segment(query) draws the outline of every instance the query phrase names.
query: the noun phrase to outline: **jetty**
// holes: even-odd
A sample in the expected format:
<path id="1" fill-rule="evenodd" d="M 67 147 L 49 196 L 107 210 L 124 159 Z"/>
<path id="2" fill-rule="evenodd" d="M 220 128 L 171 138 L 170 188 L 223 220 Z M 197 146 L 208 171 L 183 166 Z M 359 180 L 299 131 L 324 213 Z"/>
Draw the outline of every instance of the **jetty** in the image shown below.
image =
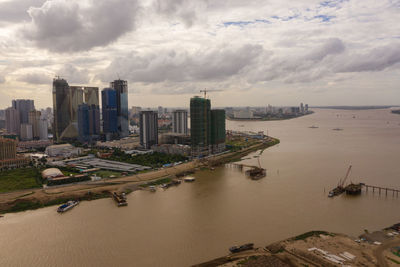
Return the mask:
<path id="1" fill-rule="evenodd" d="M 384 193 L 386 196 L 391 193 L 392 193 L 393 198 L 394 196 L 399 197 L 399 194 L 400 190 L 398 189 L 383 187 L 371 185 L 363 184 L 361 185 L 365 187 L 366 194 L 367 192 L 368 194 L 369 190 L 373 192 L 371 193 L 377 193 L 380 195 Z"/>
<path id="2" fill-rule="evenodd" d="M 242 171 L 244 167 L 250 168 L 250 169 L 245 171 L 246 176 L 250 177 L 251 179 L 256 180 L 260 179 L 266 176 L 266 169 L 262 168 L 260 167 L 262 166 L 256 166 L 238 163 L 231 164 L 234 166 L 234 167 Z"/>
<path id="3" fill-rule="evenodd" d="M 128 204 L 126 200 L 126 196 L 125 193 L 122 193 L 120 194 L 116 192 L 113 192 L 112 195 L 113 198 L 116 202 L 118 207 L 125 206 L 129 205 Z"/>

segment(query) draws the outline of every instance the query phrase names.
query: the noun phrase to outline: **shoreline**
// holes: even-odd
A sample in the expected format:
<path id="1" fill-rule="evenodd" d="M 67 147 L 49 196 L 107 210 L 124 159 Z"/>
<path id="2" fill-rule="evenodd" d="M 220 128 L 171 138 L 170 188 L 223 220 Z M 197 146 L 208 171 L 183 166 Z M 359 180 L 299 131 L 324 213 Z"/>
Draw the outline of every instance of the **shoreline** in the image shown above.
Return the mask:
<path id="1" fill-rule="evenodd" d="M 238 151 L 231 152 L 220 155 L 213 155 L 205 159 L 196 159 L 183 164 L 167 168 L 123 177 L 83 183 L 59 186 L 52 188 L 45 188 L 31 189 L 9 192 L 0 194 L 0 214 L 10 213 L 36 209 L 61 204 L 73 199 L 90 201 L 98 199 L 111 197 L 111 192 L 116 191 L 128 194 L 138 190 L 142 190 L 141 186 L 151 182 L 157 182 L 158 180 L 176 176 L 183 173 L 194 172 L 204 167 L 209 168 L 236 161 L 252 152 L 262 149 L 262 150 L 279 143 L 279 139 L 269 137 L 254 145 L 242 149 Z"/>
<path id="2" fill-rule="evenodd" d="M 251 250 L 234 253 L 205 262 L 193 265 L 194 267 L 241 266 L 279 266 L 283 267 L 306 266 L 362 266 L 392 266 L 393 263 L 400 264 L 400 254 L 393 251 L 393 248 L 400 246 L 400 223 L 382 230 L 371 233 L 367 231 L 356 239 L 344 234 L 333 233 L 324 231 L 312 231 L 276 242 L 263 247 L 257 247 Z"/>
<path id="3" fill-rule="evenodd" d="M 308 113 L 304 114 L 302 114 L 298 116 L 283 118 L 276 117 L 276 118 L 246 118 L 240 119 L 242 118 L 236 118 L 226 117 L 227 120 L 234 121 L 280 121 L 294 119 L 306 116 L 315 113 L 314 111 L 309 111 Z"/>

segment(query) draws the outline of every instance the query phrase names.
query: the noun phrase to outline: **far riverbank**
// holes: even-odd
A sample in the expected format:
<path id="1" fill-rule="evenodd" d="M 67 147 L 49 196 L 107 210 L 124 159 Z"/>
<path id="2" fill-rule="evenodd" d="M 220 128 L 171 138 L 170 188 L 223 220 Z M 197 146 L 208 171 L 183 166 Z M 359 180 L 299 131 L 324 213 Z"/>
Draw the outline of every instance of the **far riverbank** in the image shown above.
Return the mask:
<path id="1" fill-rule="evenodd" d="M 304 114 L 292 115 L 270 116 L 265 117 L 247 118 L 238 118 L 228 117 L 227 115 L 226 119 L 232 121 L 277 121 L 288 120 L 298 118 L 309 115 L 314 113 L 314 111 L 308 111 L 308 112 Z"/>

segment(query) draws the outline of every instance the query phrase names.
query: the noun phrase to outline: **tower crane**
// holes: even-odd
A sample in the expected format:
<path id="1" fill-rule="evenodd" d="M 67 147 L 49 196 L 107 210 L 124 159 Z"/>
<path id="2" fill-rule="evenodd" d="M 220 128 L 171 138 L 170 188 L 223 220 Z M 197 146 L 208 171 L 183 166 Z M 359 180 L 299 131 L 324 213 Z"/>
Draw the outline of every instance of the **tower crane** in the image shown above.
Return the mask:
<path id="1" fill-rule="evenodd" d="M 344 178 L 342 179 L 344 180 L 340 180 L 339 183 L 338 187 L 339 187 L 343 188 L 346 181 L 350 173 L 352 166 L 353 165 L 350 165 Z"/>
<path id="2" fill-rule="evenodd" d="M 205 88 L 204 90 L 200 90 L 201 93 L 204 93 L 204 98 L 206 99 L 207 92 L 213 92 L 224 91 L 222 90 L 208 90 Z"/>

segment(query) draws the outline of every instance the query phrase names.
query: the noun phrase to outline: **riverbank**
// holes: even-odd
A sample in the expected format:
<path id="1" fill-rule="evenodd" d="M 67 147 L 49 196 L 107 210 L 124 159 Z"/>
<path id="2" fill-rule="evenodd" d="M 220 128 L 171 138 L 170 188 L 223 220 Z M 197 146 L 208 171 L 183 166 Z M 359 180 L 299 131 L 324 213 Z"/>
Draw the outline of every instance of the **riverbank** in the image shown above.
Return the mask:
<path id="1" fill-rule="evenodd" d="M 400 235 L 392 228 L 388 228 L 381 231 L 361 235 L 360 238 L 354 238 L 341 234 L 331 233 L 323 231 L 313 231 L 265 246 L 238 253 L 232 254 L 193 266 L 199 267 L 234 266 L 280 266 L 284 267 L 301 266 L 324 266 L 328 267 L 339 266 L 395 266 L 400 264 L 400 253 L 399 255 Z"/>
<path id="2" fill-rule="evenodd" d="M 111 179 L 105 179 L 98 181 L 93 181 L 70 185 L 49 187 L 45 189 L 30 189 L 0 194 L 0 213 L 17 212 L 45 207 L 60 204 L 72 199 L 83 200 L 93 200 L 103 198 L 111 197 L 110 192 L 115 191 L 129 193 L 141 189 L 141 185 L 170 177 L 174 177 L 183 173 L 194 172 L 203 168 L 209 168 L 239 160 L 250 153 L 258 150 L 262 150 L 279 143 L 279 139 L 269 137 L 260 141 L 253 145 L 234 152 L 230 152 L 217 155 L 213 155 L 202 159 L 198 159 L 179 165 L 134 175 Z"/>
<path id="3" fill-rule="evenodd" d="M 227 120 L 234 121 L 273 121 L 288 120 L 297 118 L 312 114 L 314 113 L 314 111 L 310 111 L 304 114 L 292 115 L 286 115 L 267 117 L 248 118 L 238 118 L 228 117 L 227 115 Z"/>

